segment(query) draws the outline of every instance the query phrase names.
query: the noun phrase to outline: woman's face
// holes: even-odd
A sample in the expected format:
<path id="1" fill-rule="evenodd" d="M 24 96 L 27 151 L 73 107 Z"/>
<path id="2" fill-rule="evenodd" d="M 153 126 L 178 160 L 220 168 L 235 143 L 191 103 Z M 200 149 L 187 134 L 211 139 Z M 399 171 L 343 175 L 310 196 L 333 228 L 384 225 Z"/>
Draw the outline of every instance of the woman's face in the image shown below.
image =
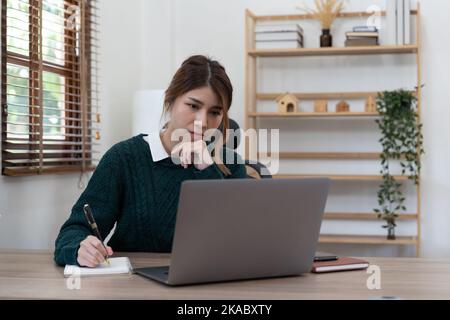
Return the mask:
<path id="1" fill-rule="evenodd" d="M 185 129 L 189 131 L 191 137 L 191 141 L 200 140 L 204 138 L 205 131 L 209 129 L 217 129 L 222 122 L 224 109 L 217 96 L 210 87 L 207 86 L 189 91 L 176 99 L 171 109 L 171 119 L 169 124 L 169 128 L 172 132 L 177 129 Z"/>

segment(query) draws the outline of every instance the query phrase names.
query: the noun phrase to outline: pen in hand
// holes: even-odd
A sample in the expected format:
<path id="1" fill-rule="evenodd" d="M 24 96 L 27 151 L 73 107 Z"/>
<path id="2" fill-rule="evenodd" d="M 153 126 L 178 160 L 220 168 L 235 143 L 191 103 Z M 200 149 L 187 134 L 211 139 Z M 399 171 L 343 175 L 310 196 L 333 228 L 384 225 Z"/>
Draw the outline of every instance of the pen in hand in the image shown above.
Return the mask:
<path id="1" fill-rule="evenodd" d="M 105 246 L 97 225 L 92 213 L 92 211 L 89 205 L 90 204 L 85 204 L 83 208 L 86 218 L 95 236 L 99 239 L 103 246 L 106 252 L 107 252 L 108 252 Z M 105 261 L 109 264 L 110 264 L 109 260 L 109 256 L 108 253 L 106 255 Z"/>

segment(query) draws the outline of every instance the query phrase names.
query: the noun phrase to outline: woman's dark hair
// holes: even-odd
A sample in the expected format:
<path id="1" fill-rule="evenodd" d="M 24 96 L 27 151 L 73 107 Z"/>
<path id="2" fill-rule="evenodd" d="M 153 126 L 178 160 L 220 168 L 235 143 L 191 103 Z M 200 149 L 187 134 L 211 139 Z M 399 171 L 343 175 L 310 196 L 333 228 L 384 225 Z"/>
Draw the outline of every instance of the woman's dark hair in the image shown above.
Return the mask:
<path id="1" fill-rule="evenodd" d="M 169 113 L 176 99 L 187 92 L 193 90 L 206 86 L 210 87 L 219 99 L 223 108 L 223 118 L 221 126 L 224 133 L 229 127 L 229 122 L 228 111 L 232 102 L 233 87 L 224 67 L 217 61 L 202 55 L 194 55 L 184 61 L 173 77 L 171 82 L 165 93 L 163 114 Z M 228 168 L 222 164 L 217 164 L 223 173 L 230 174 Z"/>

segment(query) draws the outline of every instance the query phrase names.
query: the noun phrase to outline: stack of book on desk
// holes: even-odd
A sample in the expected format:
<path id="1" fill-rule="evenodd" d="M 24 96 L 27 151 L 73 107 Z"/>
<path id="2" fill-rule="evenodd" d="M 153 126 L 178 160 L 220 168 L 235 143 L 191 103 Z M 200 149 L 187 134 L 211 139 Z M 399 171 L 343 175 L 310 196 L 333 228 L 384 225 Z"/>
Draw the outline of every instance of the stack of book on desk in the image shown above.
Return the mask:
<path id="1" fill-rule="evenodd" d="M 302 27 L 298 24 L 263 24 L 255 26 L 256 49 L 266 49 L 289 48 L 299 48 L 303 47 L 303 31 Z"/>
<path id="2" fill-rule="evenodd" d="M 339 257 L 335 255 L 322 252 L 317 252 L 315 256 L 311 272 L 314 273 L 322 273 L 342 271 L 359 270 L 368 268 L 369 262 L 364 260 L 351 257 Z"/>
<path id="3" fill-rule="evenodd" d="M 379 44 L 378 39 L 379 39 L 379 35 L 378 31 L 376 27 L 358 26 L 353 28 L 354 31 L 346 32 L 346 38 L 345 45 L 346 47 L 363 46 L 375 46 Z"/>

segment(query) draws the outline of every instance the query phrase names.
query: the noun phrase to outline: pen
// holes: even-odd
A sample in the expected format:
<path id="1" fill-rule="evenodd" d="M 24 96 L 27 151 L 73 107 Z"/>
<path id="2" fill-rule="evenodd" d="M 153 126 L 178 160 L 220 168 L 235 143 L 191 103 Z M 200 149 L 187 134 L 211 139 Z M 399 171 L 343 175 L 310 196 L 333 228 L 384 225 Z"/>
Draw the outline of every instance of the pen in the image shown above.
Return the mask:
<path id="1" fill-rule="evenodd" d="M 107 250 L 104 244 L 100 233 L 98 229 L 98 227 L 92 213 L 92 211 L 89 205 L 90 204 L 85 204 L 83 208 L 84 212 L 85 215 L 91 228 L 95 235 L 101 242 L 106 252 L 108 251 Z M 109 264 L 110 264 L 109 260 L 109 256 L 107 252 L 106 258 L 105 261 Z"/>

